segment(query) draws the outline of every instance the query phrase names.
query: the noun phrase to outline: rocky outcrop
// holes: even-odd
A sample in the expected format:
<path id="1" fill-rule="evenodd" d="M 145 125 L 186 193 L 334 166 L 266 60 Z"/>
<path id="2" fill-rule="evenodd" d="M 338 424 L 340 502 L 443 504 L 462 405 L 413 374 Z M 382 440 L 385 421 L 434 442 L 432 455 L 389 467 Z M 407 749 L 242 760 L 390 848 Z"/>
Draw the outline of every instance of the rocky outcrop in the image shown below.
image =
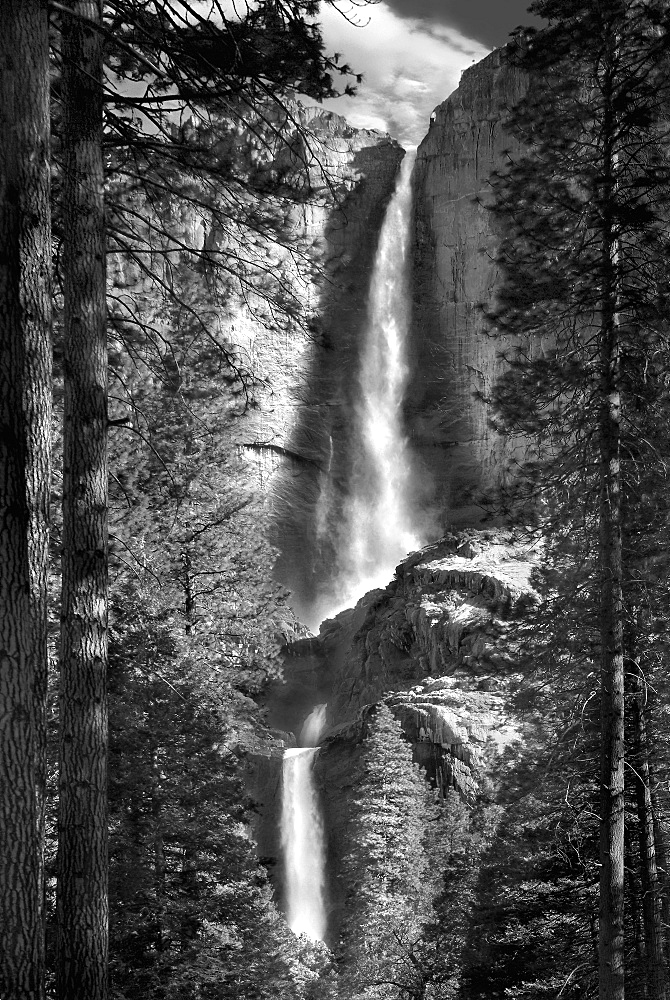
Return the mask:
<path id="1" fill-rule="evenodd" d="M 301 640 L 287 648 L 286 678 L 280 694 L 269 692 L 268 723 L 277 729 L 297 731 L 313 703 L 328 700 L 328 726 L 316 764 L 329 840 L 329 888 L 334 926 L 343 901 L 338 875 L 341 847 L 350 818 L 350 804 L 360 773 L 361 744 L 367 732 L 368 716 L 375 703 L 384 700 L 391 706 L 414 750 L 414 755 L 442 796 L 455 787 L 466 799 L 473 800 L 484 776 L 493 774 L 504 750 L 524 738 L 523 725 L 509 707 L 510 686 L 519 680 L 514 622 L 535 599 L 530 580 L 537 555 L 525 541 L 504 530 L 468 531 L 449 535 L 401 563 L 390 586 L 367 595 L 356 607 L 323 624 L 319 637 Z M 271 749 L 259 761 L 254 789 L 261 803 L 256 829 L 259 851 L 272 870 L 279 851 L 276 819 L 279 807 L 279 758 Z"/>
<path id="2" fill-rule="evenodd" d="M 406 689 L 428 677 L 460 676 L 474 689 L 481 680 L 506 679 L 514 669 L 514 629 L 510 619 L 535 597 L 528 581 L 536 555 L 510 532 L 499 531 L 470 531 L 446 537 L 410 557 L 396 569 L 396 580 L 387 588 L 367 595 L 353 611 L 344 612 L 332 621 L 323 624 L 318 641 L 321 648 L 322 670 L 329 670 L 333 679 L 329 704 L 332 717 L 340 722 L 355 717 L 364 705 L 375 702 L 394 690 Z"/>
<path id="3" fill-rule="evenodd" d="M 506 342 L 488 335 L 480 305 L 493 306 L 499 275 L 494 259 L 497 236 L 495 217 L 485 208 L 490 195 L 488 179 L 493 170 L 502 166 L 514 142 L 504 128 L 511 108 L 525 93 L 527 78 L 512 62 L 506 46 L 464 72 L 459 87 L 433 114 L 429 133 L 419 147 L 415 172 L 414 351 L 415 375 L 407 402 L 413 444 L 434 476 L 436 501 L 446 522 L 453 526 L 476 525 L 481 516 L 476 499 L 502 485 L 509 460 L 522 452 L 522 443 L 501 438 L 489 425 L 490 413 L 484 399 L 502 368 L 499 354 Z"/>

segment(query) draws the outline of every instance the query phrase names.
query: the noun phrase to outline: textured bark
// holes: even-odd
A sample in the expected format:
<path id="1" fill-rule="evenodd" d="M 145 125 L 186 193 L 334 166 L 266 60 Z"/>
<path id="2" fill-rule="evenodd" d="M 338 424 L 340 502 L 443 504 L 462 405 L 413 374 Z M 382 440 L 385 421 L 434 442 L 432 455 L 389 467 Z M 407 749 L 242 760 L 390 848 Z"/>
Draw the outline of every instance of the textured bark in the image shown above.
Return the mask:
<path id="1" fill-rule="evenodd" d="M 651 1000 L 666 1000 L 668 987 L 664 951 L 662 897 L 657 860 L 656 839 L 649 764 L 649 748 L 641 679 L 638 674 L 636 678 L 636 694 L 632 701 L 631 710 L 633 730 L 633 742 L 632 753 L 635 781 L 642 893 L 647 995 Z"/>
<path id="2" fill-rule="evenodd" d="M 629 931 L 632 935 L 633 945 L 633 952 L 629 959 L 627 970 L 628 981 L 634 981 L 641 984 L 645 982 L 645 945 L 642 906 L 642 894 L 640 877 L 629 828 L 627 827 L 625 833 L 625 858 L 627 907 Z"/>
<path id="3" fill-rule="evenodd" d="M 107 864 L 107 552 L 107 364 L 105 286 L 104 187 L 102 148 L 102 37 L 93 25 L 101 21 L 101 3 L 73 0 L 73 17 L 63 15 L 64 191 L 64 376 L 63 590 L 61 632 L 60 737 L 57 990 L 61 1000 L 103 1000 L 107 995 L 108 915 Z"/>
<path id="4" fill-rule="evenodd" d="M 601 687 L 600 807 L 600 948 L 599 979 L 601 1000 L 624 1000 L 624 665 L 621 449 L 620 334 L 618 309 L 619 251 L 616 235 L 614 211 L 617 192 L 615 138 L 618 126 L 614 110 L 614 70 L 617 40 L 612 30 L 604 39 L 602 90 L 602 188 L 600 241 L 601 263 L 599 430 L 600 507 L 599 512 Z"/>
<path id="5" fill-rule="evenodd" d="M 619 408 L 620 404 L 616 373 L 617 361 L 616 322 L 613 314 L 605 318 L 602 357 L 600 448 L 601 492 L 600 504 L 601 670 L 601 777 L 600 856 L 601 868 L 600 889 L 600 1000 L 623 1000 L 624 992 L 624 685 L 622 560 Z"/>
<path id="6" fill-rule="evenodd" d="M 666 956 L 670 954 L 670 883 L 666 840 L 664 830 L 659 820 L 660 808 L 658 801 L 658 784 L 655 774 L 655 755 L 649 754 L 647 761 L 649 776 L 649 787 L 652 813 L 654 824 L 654 835 L 657 859 L 657 870 L 659 878 L 659 891 L 661 903 L 664 949 Z M 651 715 L 646 721 L 647 744 L 650 749 L 658 746 L 652 723 Z M 666 975 L 666 990 L 667 988 L 667 973 Z"/>
<path id="7" fill-rule="evenodd" d="M 622 549 L 620 511 L 620 480 L 618 424 L 618 395 L 614 381 L 605 377 L 611 391 L 603 390 L 603 409 L 601 423 L 601 502 L 600 525 L 601 588 L 601 716 L 600 917 L 600 1000 L 623 1000 L 624 988 L 624 682 L 623 658 Z M 603 369 L 610 372 L 613 359 L 611 341 L 604 349 Z"/>
<path id="8" fill-rule="evenodd" d="M 49 87 L 47 6 L 39 0 L 8 0 L 3 4 L 0 34 L 0 272 L 0 810 L 0 995 L 6 1000 L 43 997 L 44 979 L 42 891 L 42 857 L 46 674 L 46 580 L 48 561 L 48 509 L 50 484 L 51 324 L 49 173 Z"/>

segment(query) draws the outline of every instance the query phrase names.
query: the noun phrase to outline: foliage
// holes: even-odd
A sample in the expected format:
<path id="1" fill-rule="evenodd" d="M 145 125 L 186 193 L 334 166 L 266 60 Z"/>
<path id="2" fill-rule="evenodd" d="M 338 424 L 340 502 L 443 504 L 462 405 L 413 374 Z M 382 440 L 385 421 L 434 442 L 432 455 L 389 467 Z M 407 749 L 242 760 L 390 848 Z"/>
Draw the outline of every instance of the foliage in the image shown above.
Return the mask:
<path id="1" fill-rule="evenodd" d="M 106 39 L 107 99 L 105 124 L 107 232 L 119 282 L 110 286 L 111 324 L 120 353 L 111 359 L 117 388 L 111 410 L 117 440 L 112 450 L 116 511 L 112 565 L 118 640 L 131 658 L 116 679 L 129 701 L 126 718 L 112 719 L 114 750 L 111 778 L 130 802 L 113 816 L 130 868 L 112 854 L 115 977 L 119 991 L 152 995 L 265 995 L 260 963 L 293 995 L 317 975 L 327 956 L 295 957 L 293 972 L 279 955 L 294 956 L 295 946 L 272 906 L 237 807 L 241 786 L 231 779 L 223 747 L 259 721 L 251 698 L 278 669 L 278 642 L 292 624 L 281 590 L 269 582 L 273 556 L 259 524 L 262 503 L 242 481 L 247 471 L 230 442 L 231 421 L 250 403 L 250 378 L 223 328 L 234 296 L 241 307 L 252 292 L 269 328 L 275 309 L 292 319 L 301 309 L 284 276 L 295 260 L 286 207 L 275 193 L 289 171 L 272 172 L 255 166 L 254 138 L 274 157 L 273 141 L 286 142 L 285 125 L 300 132 L 285 99 L 297 83 L 315 97 L 335 94 L 330 75 L 338 60 L 324 56 L 313 4 L 264 2 L 229 22 L 185 4 L 112 4 L 94 37 Z M 54 30 L 56 129 L 82 111 L 67 101 L 68 50 Z M 88 16 L 58 5 L 57 30 Z M 70 173 L 58 163 L 56 206 L 67 196 Z M 254 949 L 250 928 L 269 937 L 269 947 Z M 226 730 L 212 743 L 212 711 Z M 242 385 L 242 401 L 224 388 L 233 381 Z M 280 247 L 281 265 L 268 257 L 271 243 Z M 174 696 L 191 706 L 191 713 L 175 711 Z M 239 900 L 227 912 L 220 897 Z M 107 427 L 97 442 L 104 453 Z M 141 623 L 142 635 L 133 635 L 134 621 Z M 233 884 L 222 881 L 226 864 Z M 107 715 L 103 695 L 98 718 Z M 107 606 L 95 603 L 104 621 Z M 193 121 L 177 120 L 189 110 Z"/>
<path id="2" fill-rule="evenodd" d="M 317 101 L 339 94 L 333 78 L 342 78 L 346 93 L 353 93 L 351 68 L 325 52 L 314 0 L 266 0 L 235 6 L 217 3 L 206 13 L 188 0 L 148 0 L 140 4 L 123 1 L 101 5 L 105 63 L 104 140 L 106 159 L 106 230 L 111 268 L 135 271 L 154 299 L 168 298 L 201 326 L 228 375 L 249 387 L 253 381 L 236 346 L 222 332 L 220 314 L 227 315 L 231 297 L 250 308 L 269 327 L 293 321 L 308 324 L 300 291 L 315 262 L 307 243 L 301 242 L 292 219 L 296 204 L 322 196 L 326 189 L 337 199 L 327 166 L 328 154 L 296 97 L 299 93 Z M 54 226 L 57 236 L 61 232 L 63 75 L 65 57 L 61 37 L 63 10 L 59 11 L 52 24 L 55 177 Z M 110 319 L 120 337 L 138 324 L 151 342 L 158 332 L 129 293 L 110 289 Z M 208 276 L 210 310 L 202 311 L 173 281 L 173 268 L 178 260 Z M 374 0 L 355 0 L 345 18 Z M 60 271 L 60 248 L 55 261 Z"/>
<path id="3" fill-rule="evenodd" d="M 412 758 L 412 749 L 403 737 L 400 724 L 383 702 L 376 708 L 362 755 L 363 771 L 353 800 L 354 816 L 349 836 L 350 846 L 343 865 L 348 887 L 348 914 L 339 956 L 341 996 L 358 995 L 371 998 L 385 996 L 413 996 L 421 977 L 413 949 L 430 914 L 432 890 L 428 880 L 429 864 L 425 846 L 426 829 L 438 816 L 432 791 Z"/>
<path id="4" fill-rule="evenodd" d="M 251 804 L 243 792 L 242 762 L 230 749 L 232 707 L 213 679 L 205 683 L 200 666 L 189 658 L 189 645 L 180 626 L 143 593 L 129 586 L 116 601 L 110 665 L 110 783 L 111 835 L 110 839 L 111 969 L 114 997 L 200 998 L 301 996 L 303 986 L 315 978 L 328 957 L 298 945 L 274 906 L 265 872 L 256 860 L 247 825 Z"/>
<path id="5" fill-rule="evenodd" d="M 474 806 L 467 805 L 455 789 L 450 788 L 440 806 L 436 822 L 429 827 L 427 840 L 433 897 L 433 915 L 425 925 L 412 950 L 421 972 L 420 985 L 423 992 L 417 991 L 417 996 L 429 1000 L 451 1000 L 462 995 L 465 951 L 468 945 L 472 915 L 476 900 L 477 882 L 483 855 L 494 833 L 500 808 L 489 801 L 483 792 Z"/>
<path id="6" fill-rule="evenodd" d="M 270 579 L 275 554 L 265 538 L 266 500 L 254 490 L 257 468 L 242 457 L 232 441 L 240 406 L 238 394 L 222 383 L 220 361 L 215 351 L 208 351 L 208 338 L 196 324 L 182 318 L 167 328 L 158 375 L 140 352 L 130 358 L 119 343 L 111 354 L 114 375 L 131 407 L 131 421 L 116 428 L 111 441 L 112 465 L 111 503 L 112 560 L 117 583 L 134 576 L 168 613 L 178 618 L 207 674 L 219 674 L 220 682 L 247 694 L 257 693 L 269 677 L 277 675 L 279 644 L 296 626 L 286 602 L 286 592 Z"/>
<path id="7" fill-rule="evenodd" d="M 549 18 L 550 28 L 524 38 L 519 60 L 531 76 L 528 95 L 513 112 L 511 129 L 522 150 L 493 179 L 494 207 L 506 231 L 498 257 L 504 274 L 497 305 L 489 316 L 497 331 L 512 338 L 508 369 L 492 392 L 502 431 L 528 435 L 532 458 L 521 472 L 517 511 L 533 519 L 547 539 L 545 582 L 552 576 L 569 642 L 558 648 L 558 658 L 570 663 L 569 683 L 575 691 L 584 680 L 574 668 L 580 660 L 587 674 L 598 666 L 600 717 L 600 988 L 604 995 L 624 996 L 625 757 L 627 750 L 624 726 L 626 658 L 639 669 L 640 597 L 654 587 L 650 577 L 640 573 L 634 549 L 645 529 L 637 516 L 640 479 L 649 476 L 662 497 L 666 492 L 668 313 L 666 297 L 668 242 L 667 71 L 670 22 L 666 3 L 580 3 L 546 0 L 531 8 Z M 648 955 L 649 989 L 660 997 L 663 964 L 659 947 Z M 648 942 L 658 941 L 658 927 L 647 927 Z"/>
<path id="8" fill-rule="evenodd" d="M 578 740 L 548 740 L 545 726 L 524 748 L 513 748 L 500 763 L 498 788 L 495 793 L 497 819 L 480 855 L 461 959 L 463 996 L 471 1000 L 482 997 L 534 998 L 554 995 L 588 997 L 597 994 L 596 955 L 593 936 L 598 875 L 597 838 L 592 822 L 596 806 L 588 772 L 578 768 L 578 759 L 590 751 Z"/>

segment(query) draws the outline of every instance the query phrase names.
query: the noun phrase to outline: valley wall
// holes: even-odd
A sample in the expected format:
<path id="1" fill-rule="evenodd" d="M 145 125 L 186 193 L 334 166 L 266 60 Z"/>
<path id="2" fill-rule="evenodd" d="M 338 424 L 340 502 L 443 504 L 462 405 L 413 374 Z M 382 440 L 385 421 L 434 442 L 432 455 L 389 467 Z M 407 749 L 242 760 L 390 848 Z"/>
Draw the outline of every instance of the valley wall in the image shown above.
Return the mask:
<path id="1" fill-rule="evenodd" d="M 414 325 L 414 377 L 408 397 L 408 417 L 413 445 L 434 477 L 434 494 L 444 523 L 457 526 L 478 524 L 483 514 L 476 500 L 493 492 L 505 482 L 509 461 L 522 455 L 523 442 L 504 439 L 490 425 L 490 411 L 485 399 L 501 369 L 500 353 L 506 346 L 504 339 L 490 336 L 480 307 L 493 305 L 500 276 L 494 258 L 498 237 L 496 218 L 486 207 L 490 200 L 489 175 L 504 166 L 507 151 L 517 151 L 518 147 L 505 128 L 512 107 L 524 95 L 528 78 L 510 61 L 509 47 L 504 47 L 464 72 L 458 89 L 434 111 L 428 133 L 418 149 L 415 177 Z"/>

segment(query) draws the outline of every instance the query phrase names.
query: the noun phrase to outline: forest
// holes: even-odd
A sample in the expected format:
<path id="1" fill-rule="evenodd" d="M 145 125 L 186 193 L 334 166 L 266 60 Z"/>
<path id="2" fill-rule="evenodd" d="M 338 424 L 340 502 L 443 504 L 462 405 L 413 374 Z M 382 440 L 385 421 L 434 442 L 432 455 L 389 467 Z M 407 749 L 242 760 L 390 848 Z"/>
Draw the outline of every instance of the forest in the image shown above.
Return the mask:
<path id="1" fill-rule="evenodd" d="M 670 10 L 666 0 L 537 0 L 529 7 L 548 27 L 517 32 L 507 54 L 531 80 L 526 95 L 510 112 L 509 155 L 492 177 L 483 207 L 496 221 L 499 282 L 494 300 L 480 305 L 506 370 L 485 395 L 499 433 L 526 442 L 501 491 L 478 499 L 490 519 L 534 552 L 534 598 L 504 612 L 498 647 L 515 660 L 502 689 L 508 711 L 523 720 L 524 739 L 505 748 L 468 792 L 439 787 L 417 763 L 390 694 L 363 711 L 340 864 L 344 909 L 335 939 L 317 940 L 291 931 L 251 832 L 259 806 L 245 786 L 247 746 L 266 730 L 263 696 L 283 679 L 285 646 L 309 636 L 274 574 L 268 495 L 255 487 L 259 445 L 240 448 L 239 428 L 269 388 L 238 343 L 240 301 L 272 341 L 289 329 L 317 337 L 314 304 L 300 290 L 320 275 L 315 240 L 296 234 L 295 219 L 314 205 L 336 207 L 340 193 L 296 94 L 315 102 L 356 90 L 358 70 L 325 50 L 315 0 L 261 0 L 236 7 L 176 0 L 5 0 L 0 40 L 0 934 L 1 1000 L 263 1000 L 547 1000 L 668 1000 L 670 944 L 670 744 L 668 740 L 670 361 Z"/>

